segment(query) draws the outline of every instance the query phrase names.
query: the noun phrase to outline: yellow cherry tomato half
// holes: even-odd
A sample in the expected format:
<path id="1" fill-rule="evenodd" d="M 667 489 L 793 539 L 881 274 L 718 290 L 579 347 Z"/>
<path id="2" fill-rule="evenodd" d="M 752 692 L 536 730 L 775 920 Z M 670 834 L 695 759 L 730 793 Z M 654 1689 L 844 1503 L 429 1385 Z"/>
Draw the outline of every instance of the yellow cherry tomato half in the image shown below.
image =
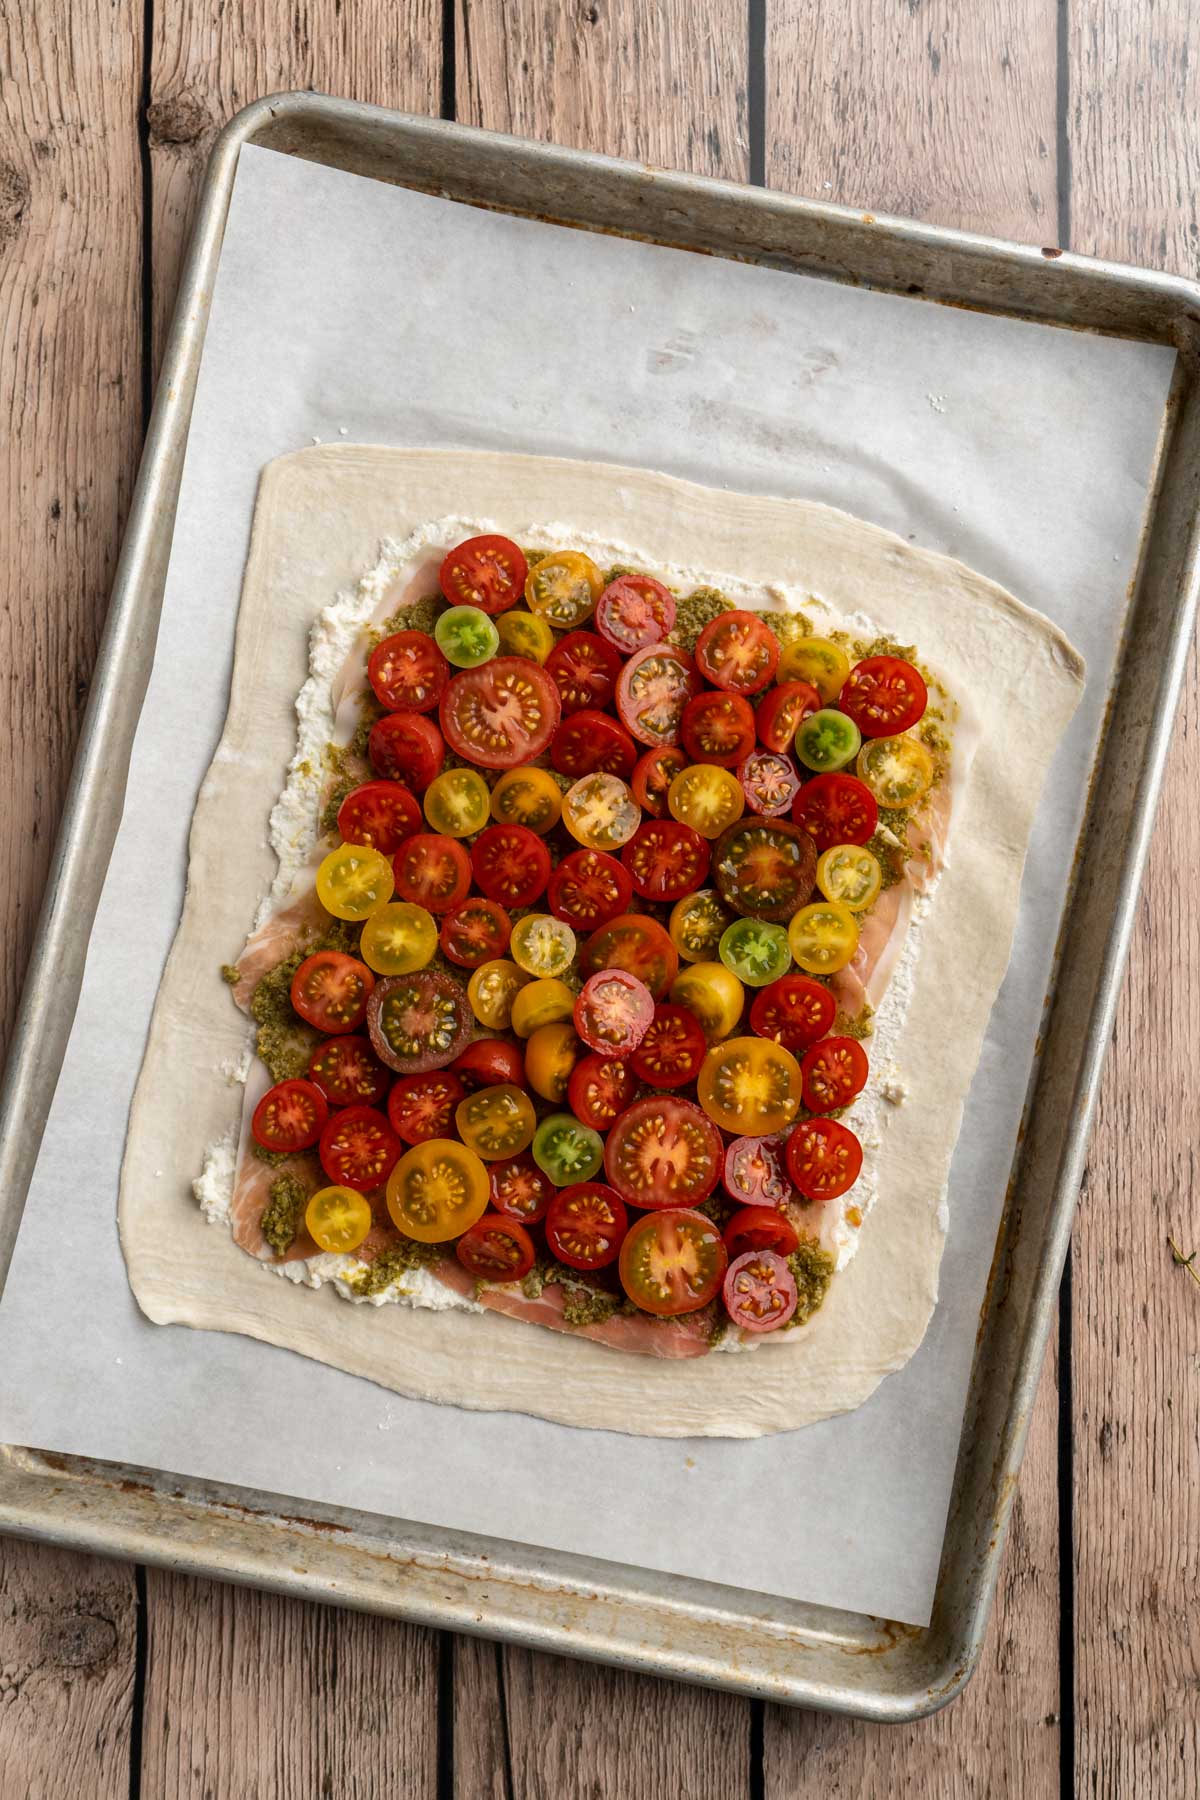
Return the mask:
<path id="1" fill-rule="evenodd" d="M 918 739 L 907 734 L 866 741 L 858 757 L 855 771 L 880 805 L 887 808 L 908 809 L 917 804 L 929 790 L 935 775 L 934 759 L 928 748 Z"/>
<path id="2" fill-rule="evenodd" d="M 391 860 L 367 846 L 344 844 L 328 854 L 320 864 L 316 877 L 316 891 L 321 904 L 334 916 L 349 921 L 364 920 L 389 902 L 395 889 Z"/>
<path id="3" fill-rule="evenodd" d="M 333 1184 L 318 1191 L 308 1200 L 305 1212 L 305 1228 L 324 1253 L 347 1253 L 357 1248 L 367 1236 L 373 1222 L 372 1208 L 361 1192 L 347 1187 Z"/>
<path id="4" fill-rule="evenodd" d="M 553 648 L 555 640 L 553 632 L 546 620 L 531 612 L 512 607 L 494 620 L 499 633 L 501 654 L 520 656 L 543 665 Z"/>
<path id="5" fill-rule="evenodd" d="M 544 1025 L 535 1030 L 527 1040 L 525 1052 L 525 1074 L 529 1085 L 540 1097 L 561 1106 L 566 1098 L 568 1082 L 580 1053 L 580 1047 L 572 1024 L 564 1022 Z"/>
<path id="6" fill-rule="evenodd" d="M 845 651 L 832 641 L 813 636 L 797 638 L 783 647 L 777 669 L 777 681 L 781 683 L 798 680 L 807 682 L 816 689 L 824 705 L 829 707 L 836 698 L 849 675 L 850 663 Z"/>
<path id="7" fill-rule="evenodd" d="M 859 931 L 853 912 L 840 901 L 828 900 L 807 905 L 794 915 L 788 926 L 788 941 L 793 959 L 801 969 L 810 974 L 829 975 L 850 963 L 858 947 Z"/>
<path id="8" fill-rule="evenodd" d="M 714 839 L 742 816 L 745 804 L 743 786 L 732 770 L 708 764 L 695 764 L 684 769 L 673 778 L 668 789 L 667 804 L 672 817 L 695 830 L 707 839 Z"/>
<path id="9" fill-rule="evenodd" d="M 445 1242 L 461 1235 L 481 1217 L 488 1207 L 490 1184 L 485 1164 L 473 1150 L 455 1139 L 428 1139 L 406 1152 L 393 1167 L 386 1186 L 386 1206 L 396 1228 L 410 1238 L 427 1243 Z"/>
<path id="10" fill-rule="evenodd" d="M 731 1038 L 710 1048 L 701 1067 L 697 1088 L 701 1107 L 718 1126 L 739 1136 L 765 1135 L 782 1130 L 794 1120 L 801 1102 L 802 1080 L 799 1063 L 790 1051 L 772 1040 L 754 1036 Z"/>
<path id="11" fill-rule="evenodd" d="M 366 920 L 360 940 L 360 955 L 370 968 L 378 974 L 389 976 L 411 973 L 427 966 L 438 947 L 438 926 L 426 907 L 406 902 L 390 902 Z"/>
<path id="12" fill-rule="evenodd" d="M 547 1025 L 567 1022 L 573 1019 L 575 996 L 562 980 L 556 979 L 537 979 L 528 982 L 515 997 L 511 1011 L 511 1028 L 520 1038 L 530 1038 L 534 1032 Z"/>
<path id="13" fill-rule="evenodd" d="M 870 906 L 879 894 L 882 883 L 882 870 L 877 858 L 865 846 L 845 844 L 833 846 L 820 855 L 816 869 L 816 884 L 829 901 L 839 902 L 853 912 L 860 912 Z"/>
<path id="14" fill-rule="evenodd" d="M 477 1022 L 491 1030 L 503 1030 L 509 1027 L 514 1000 L 521 989 L 531 978 L 508 959 L 494 959 L 483 964 L 473 972 L 468 982 L 468 999 Z"/>
<path id="15" fill-rule="evenodd" d="M 548 914 L 528 914 L 513 927 L 509 948 L 512 959 L 530 975 L 543 978 L 560 976 L 569 968 L 576 954 L 576 935 L 568 924 Z"/>
<path id="16" fill-rule="evenodd" d="M 591 614 L 604 587 L 603 575 L 593 560 L 580 551 L 557 551 L 537 560 L 530 566 L 524 594 L 530 611 L 544 619 L 549 626 L 561 631 L 570 630 L 582 624 Z"/>
<path id="17" fill-rule="evenodd" d="M 546 769 L 531 767 L 508 770 L 502 774 L 491 791 L 491 815 L 498 823 L 523 825 L 544 836 L 558 823 L 562 810 L 563 792 Z"/>
<path id="18" fill-rule="evenodd" d="M 720 938 L 734 917 L 714 889 L 701 889 L 680 899 L 673 907 L 668 924 L 669 935 L 681 958 L 690 963 L 717 961 Z"/>
<path id="19" fill-rule="evenodd" d="M 458 839 L 481 831 L 488 822 L 490 813 L 490 790 L 476 769 L 463 767 L 446 770 L 435 778 L 426 789 L 423 799 L 425 816 L 432 832 Z"/>
<path id="20" fill-rule="evenodd" d="M 685 1007 L 695 1015 L 710 1043 L 728 1036 L 739 1024 L 745 1001 L 743 984 L 724 964 L 717 961 L 696 962 L 678 973 L 670 989 L 670 1001 Z"/>
<path id="21" fill-rule="evenodd" d="M 517 1155 L 531 1144 L 536 1127 L 536 1118 L 532 1102 L 522 1089 L 512 1084 L 500 1084 L 480 1089 L 464 1098 L 456 1107 L 455 1118 L 456 1128 L 464 1144 L 485 1160 L 498 1160 Z"/>
<path id="22" fill-rule="evenodd" d="M 595 772 L 576 781 L 562 799 L 562 821 L 579 843 L 590 849 L 608 851 L 619 849 L 634 836 L 642 819 L 641 810 L 628 785 L 616 775 L 605 772 Z"/>

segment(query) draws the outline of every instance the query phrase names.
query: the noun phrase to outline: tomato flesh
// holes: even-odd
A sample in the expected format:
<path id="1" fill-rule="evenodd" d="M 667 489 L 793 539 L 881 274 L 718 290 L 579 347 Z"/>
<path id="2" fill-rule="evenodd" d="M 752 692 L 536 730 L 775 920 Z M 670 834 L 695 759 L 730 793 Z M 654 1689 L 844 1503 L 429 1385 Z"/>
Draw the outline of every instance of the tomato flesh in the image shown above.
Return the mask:
<path id="1" fill-rule="evenodd" d="M 640 757 L 632 772 L 631 783 L 634 795 L 640 806 L 654 818 L 666 817 L 668 810 L 668 795 L 671 783 L 689 764 L 684 750 L 675 745 L 664 745 L 646 752 Z"/>
<path id="2" fill-rule="evenodd" d="M 695 1016 L 688 1008 L 677 1005 L 660 1005 L 655 1007 L 651 1021 L 631 1060 L 633 1072 L 639 1080 L 659 1089 L 683 1086 L 696 1079 L 708 1047 L 703 1030 Z"/>
<path id="3" fill-rule="evenodd" d="M 804 681 L 782 682 L 763 697 L 757 709 L 755 717 L 757 736 L 765 749 L 779 753 L 790 751 L 798 729 L 803 720 L 822 707 L 821 696 L 815 687 Z"/>
<path id="4" fill-rule="evenodd" d="M 625 1059 L 598 1053 L 591 1053 L 577 1061 L 568 1080 L 567 1102 L 573 1114 L 592 1129 L 606 1131 L 634 1097 L 636 1078 L 630 1062 Z"/>
<path id="5" fill-rule="evenodd" d="M 797 1191 L 808 1200 L 823 1201 L 840 1197 L 852 1187 L 861 1171 L 863 1156 L 861 1145 L 853 1132 L 839 1121 L 819 1116 L 802 1121 L 789 1135 L 786 1152 L 788 1172 Z"/>
<path id="6" fill-rule="evenodd" d="M 634 574 L 619 576 L 605 588 L 597 603 L 595 617 L 598 632 L 622 657 L 661 641 L 674 627 L 676 615 L 675 600 L 665 585 L 650 576 Z"/>
<path id="7" fill-rule="evenodd" d="M 925 681 L 917 669 L 904 659 L 888 655 L 866 658 L 852 668 L 838 695 L 838 706 L 851 717 L 865 738 L 883 737 L 904 732 L 917 724 L 926 710 L 928 697 Z"/>
<path id="8" fill-rule="evenodd" d="M 387 1109 L 389 1120 L 398 1136 L 408 1145 L 450 1135 L 455 1109 L 466 1093 L 464 1084 L 456 1075 L 445 1071 L 432 1072 L 405 1077 L 395 1083 L 388 1096 Z"/>
<path id="9" fill-rule="evenodd" d="M 831 1030 L 836 1014 L 836 1001 L 829 988 L 806 974 L 787 974 L 763 989 L 755 996 L 750 1015 L 751 1028 L 759 1036 L 773 1040 L 793 1052 L 804 1051 Z"/>
<path id="10" fill-rule="evenodd" d="M 491 1163 L 488 1169 L 492 1205 L 498 1212 L 518 1220 L 526 1226 L 540 1222 L 544 1217 L 557 1190 L 549 1178 L 537 1165 L 530 1154 L 525 1152 L 515 1157 Z"/>
<path id="11" fill-rule="evenodd" d="M 431 913 L 442 915 L 466 899 L 470 887 L 471 862 L 466 850 L 458 840 L 441 834 L 417 833 L 405 841 L 392 860 L 396 894 L 403 901 L 425 907 Z"/>
<path id="12" fill-rule="evenodd" d="M 344 842 L 368 846 L 387 856 L 393 856 L 405 839 L 422 829 L 422 808 L 407 787 L 396 781 L 379 780 L 364 783 L 350 792 L 342 802 L 337 814 L 337 828 Z"/>
<path id="13" fill-rule="evenodd" d="M 713 851 L 713 876 L 722 899 L 738 914 L 784 923 L 806 902 L 814 884 L 817 855 L 811 838 L 797 827 L 784 821 L 753 818 L 740 820 L 719 837 Z"/>
<path id="14" fill-rule="evenodd" d="M 447 743 L 464 761 L 501 770 L 534 760 L 547 748 L 562 715 L 559 694 L 553 679 L 537 664 L 522 657 L 498 656 L 478 667 L 464 671 L 451 679 L 440 701 L 439 718 Z"/>
<path id="15" fill-rule="evenodd" d="M 477 1279 L 501 1283 L 520 1281 L 532 1268 L 536 1257 L 533 1241 L 521 1222 L 498 1212 L 485 1213 L 456 1243 L 456 1254 L 460 1263 Z"/>
<path id="16" fill-rule="evenodd" d="M 796 1311 L 798 1292 L 796 1281 L 783 1255 L 767 1249 L 753 1249 L 730 1262 L 723 1284 L 723 1299 L 731 1319 L 740 1329 L 754 1333 L 770 1332 L 786 1325 Z"/>
<path id="17" fill-rule="evenodd" d="M 560 1189 L 551 1201 L 545 1223 L 547 1245 L 553 1254 L 569 1267 L 587 1271 L 607 1267 L 617 1260 L 628 1228 L 628 1215 L 622 1199 L 612 1188 L 602 1183 L 584 1182 Z"/>
<path id="18" fill-rule="evenodd" d="M 566 855 L 552 872 L 547 885 L 547 899 L 551 913 L 578 931 L 589 933 L 625 912 L 633 896 L 633 880 L 621 862 L 603 851 L 581 848 Z"/>
<path id="19" fill-rule="evenodd" d="M 440 771 L 445 757 L 445 745 L 441 732 L 431 719 L 416 711 L 396 711 L 387 713 L 372 727 L 368 737 L 368 758 L 380 777 L 405 782 L 414 792 L 422 792 Z"/>
<path id="20" fill-rule="evenodd" d="M 737 693 L 709 691 L 696 696 L 687 703 L 681 718 L 680 735 L 684 747 L 694 762 L 709 762 L 721 767 L 733 768 L 749 755 L 756 742 L 755 714 L 748 701 Z"/>
<path id="21" fill-rule="evenodd" d="M 488 898 L 507 907 L 529 906 L 544 891 L 550 872 L 550 854 L 542 838 L 525 825 L 497 825 L 489 826 L 476 840 L 470 853 L 470 864 L 476 883 Z"/>
<path id="22" fill-rule="evenodd" d="M 585 709 L 573 713 L 562 721 L 554 733 L 550 748 L 551 763 L 559 773 L 576 778 L 599 771 L 611 773 L 627 779 L 631 776 L 637 759 L 637 752 L 630 734 L 614 719 L 602 712 Z"/>
<path id="23" fill-rule="evenodd" d="M 868 1058 L 860 1042 L 850 1037 L 834 1036 L 825 1038 L 807 1051 L 800 1063 L 804 1104 L 813 1112 L 827 1112 L 848 1105 L 865 1086 L 868 1074 Z"/>
<path id="24" fill-rule="evenodd" d="M 252 1115 L 251 1132 L 256 1142 L 269 1151 L 287 1154 L 310 1148 L 318 1142 L 329 1116 L 329 1106 L 325 1095 L 314 1082 L 299 1077 L 276 1084 L 260 1100 Z"/>
<path id="25" fill-rule="evenodd" d="M 678 742 L 685 707 L 700 686 L 693 664 L 682 652 L 667 644 L 657 644 L 637 651 L 625 664 L 618 680 L 616 694 L 618 713 L 623 723 L 635 739 L 653 748 Z"/>
<path id="26" fill-rule="evenodd" d="M 788 814 L 801 787 L 800 778 L 791 759 L 783 754 L 760 748 L 754 750 L 738 765 L 737 777 L 742 786 L 747 806 L 760 816 L 777 817 Z"/>
<path id="27" fill-rule="evenodd" d="M 654 998 L 643 982 L 623 970 L 608 968 L 588 978 L 575 1004 L 574 1023 L 576 1034 L 592 1050 L 610 1056 L 628 1055 L 636 1049 L 644 1037 L 654 1016 Z"/>
<path id="28" fill-rule="evenodd" d="M 601 710 L 611 703 L 622 665 L 621 654 L 595 632 L 571 631 L 559 640 L 546 660 L 545 667 L 558 689 L 563 715 L 583 710 Z"/>
<path id="29" fill-rule="evenodd" d="M 612 920 L 591 934 L 584 944 L 580 956 L 580 971 L 585 979 L 603 968 L 621 968 L 642 980 L 657 1000 L 664 999 L 678 972 L 678 954 L 666 931 L 657 921 L 641 914 L 624 914 Z"/>
<path id="30" fill-rule="evenodd" d="M 797 1199 L 797 1191 L 789 1175 L 786 1158 L 787 1132 L 781 1132 L 765 1136 L 746 1136 L 735 1138 L 726 1149 L 722 1183 L 730 1197 L 749 1210 L 778 1209 Z"/>
<path id="31" fill-rule="evenodd" d="M 420 1074 L 450 1066 L 463 1051 L 474 1029 L 468 998 L 459 981 L 428 969 L 379 981 L 368 1004 L 367 1025 L 374 1051 L 384 1064 L 402 1074 Z"/>
<path id="32" fill-rule="evenodd" d="M 439 582 L 443 593 L 451 605 L 472 605 L 489 614 L 497 614 L 512 606 L 523 593 L 529 566 L 523 553 L 513 541 L 499 534 L 484 534 L 464 541 L 447 554 L 440 567 Z"/>
<path id="33" fill-rule="evenodd" d="M 661 1317 L 672 1317 L 699 1310 L 719 1293 L 727 1266 L 727 1253 L 715 1225 L 702 1214 L 688 1208 L 670 1207 L 637 1220 L 624 1238 L 619 1259 L 620 1280 L 627 1295 L 640 1309 Z"/>
<path id="34" fill-rule="evenodd" d="M 435 642 L 426 634 L 412 629 L 386 636 L 373 650 L 368 661 L 368 681 L 381 705 L 389 711 L 427 712 L 436 705 L 449 679 L 449 664 Z"/>
<path id="35" fill-rule="evenodd" d="M 673 902 L 703 886 L 709 870 L 709 848 L 705 839 L 692 827 L 671 819 L 652 819 L 644 822 L 622 851 L 621 860 L 629 875 L 635 892 L 643 899 L 662 902 Z"/>
<path id="36" fill-rule="evenodd" d="M 332 1106 L 342 1106 L 354 1104 L 379 1105 L 386 1097 L 392 1078 L 375 1057 L 368 1036 L 335 1036 L 318 1045 L 311 1055 L 307 1076 L 322 1092 Z"/>
<path id="37" fill-rule="evenodd" d="M 386 1115 L 377 1109 L 364 1106 L 351 1106 L 337 1112 L 330 1118 L 321 1135 L 319 1149 L 321 1165 L 332 1182 L 366 1192 L 383 1185 L 404 1147 Z"/>
<path id="38" fill-rule="evenodd" d="M 762 618 L 750 611 L 732 610 L 719 615 L 704 628 L 697 642 L 695 656 L 697 668 L 715 687 L 742 695 L 756 694 L 768 685 L 775 673 L 780 654 L 779 640 Z"/>
<path id="39" fill-rule="evenodd" d="M 783 1257 L 790 1255 L 799 1247 L 799 1234 L 786 1214 L 774 1207 L 756 1205 L 740 1208 L 729 1220 L 722 1235 L 731 1262 L 749 1252 L 770 1250 Z"/>
<path id="40" fill-rule="evenodd" d="M 456 1058 L 451 1067 L 469 1092 L 478 1087 L 510 1083 L 519 1084 L 523 1078 L 524 1062 L 522 1052 L 513 1044 L 504 1039 L 484 1038 L 472 1043 Z"/>
<path id="41" fill-rule="evenodd" d="M 837 772 L 817 776 L 805 783 L 795 798 L 792 810 L 792 821 L 811 837 L 819 853 L 840 844 L 865 845 L 878 829 L 878 803 L 865 784 L 852 775 Z"/>
<path id="42" fill-rule="evenodd" d="M 714 1190 L 723 1164 L 723 1143 L 715 1125 L 696 1104 L 672 1095 L 655 1095 L 633 1103 L 619 1116 L 609 1132 L 605 1150 L 605 1169 L 610 1182 L 630 1205 L 643 1209 L 697 1205 Z"/>
<path id="43" fill-rule="evenodd" d="M 300 1017 L 318 1030 L 331 1034 L 352 1033 L 362 1024 L 376 976 L 363 962 L 342 952 L 326 950 L 314 953 L 302 962 L 293 976 L 290 992 L 291 1004 Z"/>
<path id="44" fill-rule="evenodd" d="M 490 960 L 503 957 L 511 937 L 511 923 L 507 912 L 494 901 L 478 896 L 469 896 L 452 906 L 443 916 L 439 936 L 441 950 L 450 961 L 461 967 L 473 969 Z"/>

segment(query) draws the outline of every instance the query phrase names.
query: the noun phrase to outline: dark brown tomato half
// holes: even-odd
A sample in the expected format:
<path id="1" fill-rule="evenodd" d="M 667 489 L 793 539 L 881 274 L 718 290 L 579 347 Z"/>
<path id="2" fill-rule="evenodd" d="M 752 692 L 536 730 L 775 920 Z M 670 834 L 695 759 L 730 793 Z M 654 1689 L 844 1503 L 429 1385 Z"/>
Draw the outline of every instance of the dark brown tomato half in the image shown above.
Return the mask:
<path id="1" fill-rule="evenodd" d="M 715 843 L 711 868 L 721 898 L 737 913 L 785 924 L 809 899 L 815 881 L 817 854 L 812 838 L 798 826 L 779 820 L 744 818 L 727 829 Z"/>
<path id="2" fill-rule="evenodd" d="M 448 1067 L 463 1052 L 475 1028 L 464 986 L 452 977 L 427 969 L 378 981 L 367 1007 L 367 1023 L 372 1045 L 381 1061 L 402 1075 L 417 1074 Z"/>

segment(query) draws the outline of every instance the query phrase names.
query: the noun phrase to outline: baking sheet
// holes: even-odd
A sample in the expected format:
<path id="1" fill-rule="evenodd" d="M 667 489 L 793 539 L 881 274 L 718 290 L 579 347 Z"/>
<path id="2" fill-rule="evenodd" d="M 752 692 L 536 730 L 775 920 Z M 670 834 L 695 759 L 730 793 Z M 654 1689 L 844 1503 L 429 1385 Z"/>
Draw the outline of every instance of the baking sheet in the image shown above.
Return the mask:
<path id="1" fill-rule="evenodd" d="M 1173 358 L 1170 351 L 972 314 L 459 207 L 253 148 L 242 151 L 196 403 L 155 667 L 135 743 L 125 816 L 96 923 L 80 1004 L 0 1315 L 0 1436 L 711 1578 L 709 1546 L 721 1545 L 721 1577 L 742 1587 L 923 1623 L 928 1620 L 978 1315 L 1013 1147 L 1084 787 L 1100 724 Z M 971 563 L 1056 619 L 1089 659 L 1089 690 L 1052 771 L 1031 855 L 1013 964 L 995 1012 L 955 1160 L 942 1299 L 922 1351 L 855 1415 L 752 1443 L 632 1439 L 414 1403 L 248 1339 L 148 1326 L 131 1302 L 115 1234 L 115 1199 L 124 1124 L 153 998 L 182 899 L 190 809 L 222 724 L 239 584 L 258 469 L 275 453 L 340 440 L 521 449 L 644 464 L 722 486 L 823 499 Z M 697 1518 L 704 1533 L 665 1532 L 658 1521 Z"/>

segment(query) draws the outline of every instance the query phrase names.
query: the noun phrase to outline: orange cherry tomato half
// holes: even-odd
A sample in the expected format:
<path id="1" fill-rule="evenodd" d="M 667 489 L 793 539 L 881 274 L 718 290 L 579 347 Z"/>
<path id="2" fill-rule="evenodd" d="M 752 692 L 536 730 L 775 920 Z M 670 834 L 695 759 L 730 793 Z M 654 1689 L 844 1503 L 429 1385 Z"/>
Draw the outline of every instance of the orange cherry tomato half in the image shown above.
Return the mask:
<path id="1" fill-rule="evenodd" d="M 498 534 L 484 534 L 465 540 L 447 554 L 440 567 L 439 584 L 450 605 L 474 605 L 490 615 L 498 614 L 511 607 L 523 593 L 528 571 L 527 559 L 514 541 Z"/>
<path id="2" fill-rule="evenodd" d="M 808 1200 L 825 1201 L 840 1197 L 853 1186 L 861 1170 L 863 1155 L 861 1145 L 853 1132 L 838 1121 L 823 1117 L 816 1117 L 802 1121 L 788 1137 L 786 1154 L 788 1171 L 796 1190 Z"/>
<path id="3" fill-rule="evenodd" d="M 295 1077 L 276 1084 L 260 1100 L 252 1116 L 251 1131 L 255 1141 L 265 1149 L 276 1153 L 287 1154 L 309 1148 L 317 1143 L 329 1117 L 329 1106 L 325 1095 L 314 1082 Z"/>
<path id="4" fill-rule="evenodd" d="M 488 1212 L 470 1226 L 456 1244 L 456 1255 L 460 1263 L 477 1279 L 499 1283 L 520 1281 L 532 1268 L 535 1258 L 534 1245 L 523 1225 L 515 1219 L 498 1212 Z"/>
<path id="5" fill-rule="evenodd" d="M 624 1238 L 619 1259 L 619 1274 L 624 1291 L 639 1309 L 663 1317 L 679 1316 L 700 1309 L 719 1293 L 727 1267 L 727 1252 L 715 1225 L 700 1212 L 673 1206 L 637 1220 Z"/>
<path id="6" fill-rule="evenodd" d="M 550 1203 L 545 1222 L 546 1240 L 552 1254 L 569 1267 L 581 1270 L 597 1270 L 608 1266 L 617 1260 L 628 1226 L 628 1215 L 624 1203 L 612 1188 L 602 1183 L 584 1182 L 560 1189 Z"/>
<path id="7" fill-rule="evenodd" d="M 864 1089 L 868 1074 L 868 1058 L 860 1042 L 850 1037 L 834 1036 L 825 1038 L 805 1052 L 800 1065 L 804 1104 L 813 1112 L 828 1112 L 847 1105 Z"/>

